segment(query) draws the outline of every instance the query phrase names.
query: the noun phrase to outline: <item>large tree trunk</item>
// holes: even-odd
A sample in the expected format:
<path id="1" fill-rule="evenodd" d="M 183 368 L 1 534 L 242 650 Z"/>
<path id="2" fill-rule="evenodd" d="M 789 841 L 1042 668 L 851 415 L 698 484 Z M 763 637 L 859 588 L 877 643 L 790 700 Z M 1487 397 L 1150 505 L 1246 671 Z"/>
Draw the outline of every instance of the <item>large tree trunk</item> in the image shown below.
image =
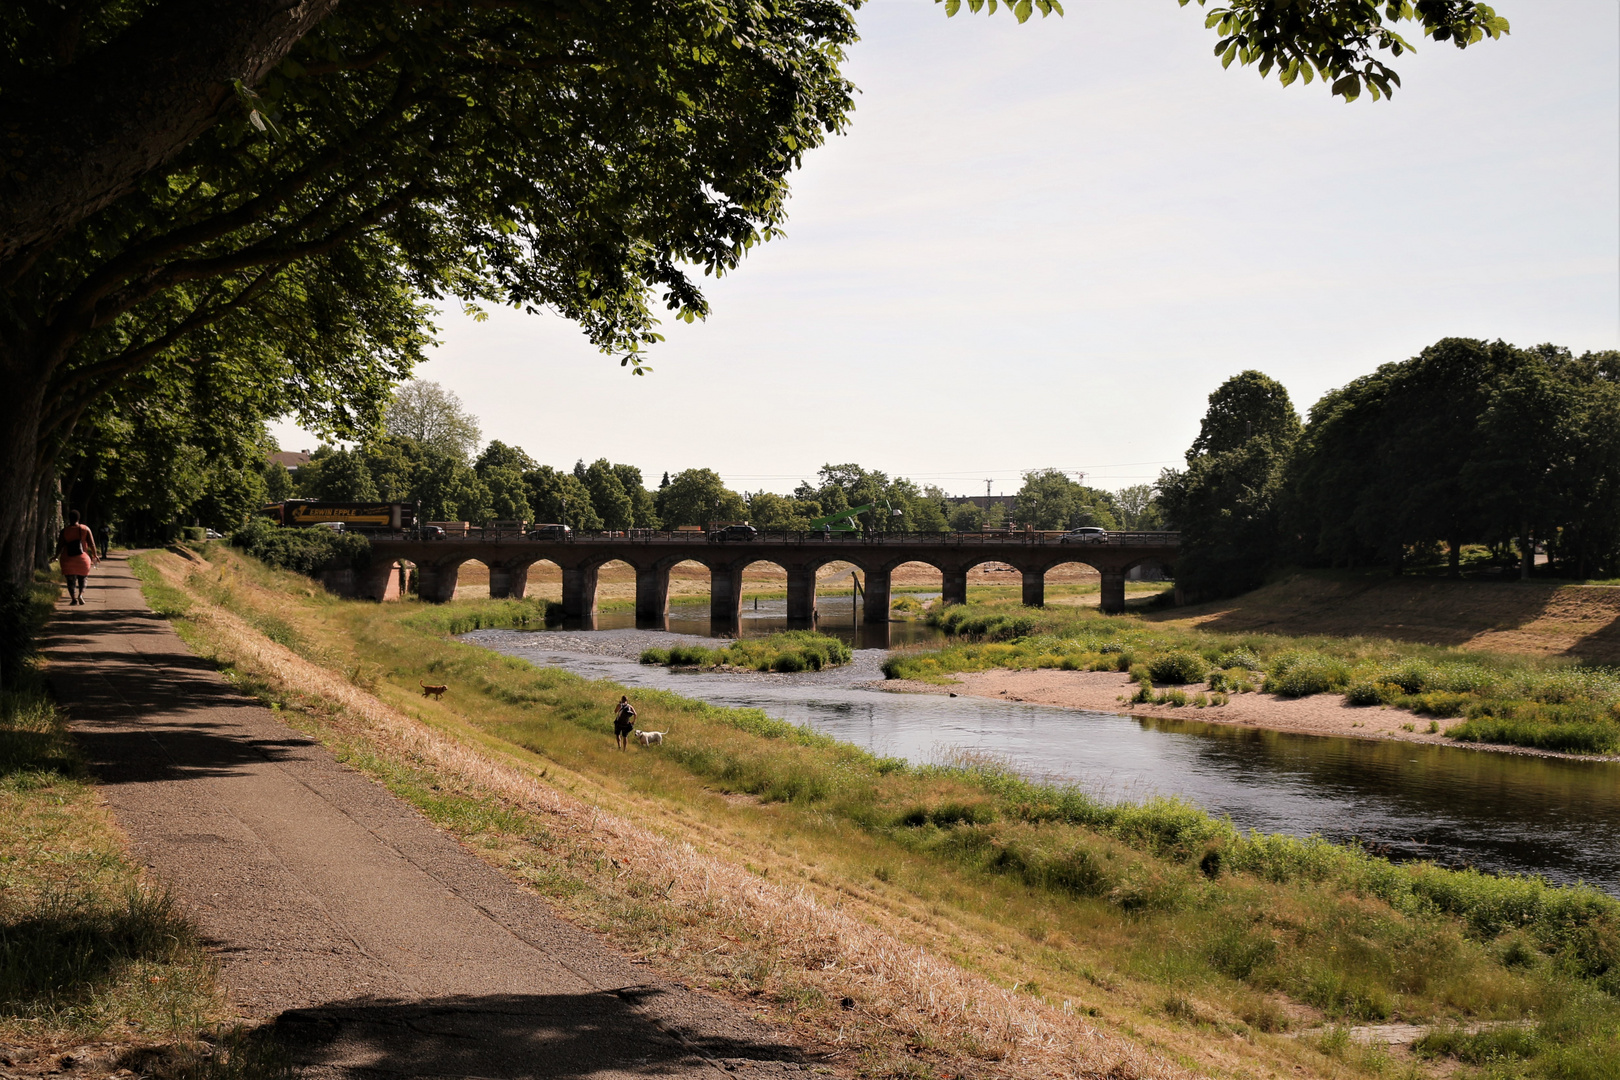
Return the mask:
<path id="1" fill-rule="evenodd" d="M 37 536 L 34 560 L 35 570 L 48 570 L 56 554 L 56 542 L 64 526 L 60 481 L 53 466 L 47 467 L 38 486 L 38 507 L 36 516 Z"/>
<path id="2" fill-rule="evenodd" d="M 4 372 L 5 393 L 0 394 L 0 581 L 24 590 L 32 579 L 39 536 L 41 461 L 39 439 L 39 424 L 44 402 L 45 386 L 43 380 L 13 377 Z"/>

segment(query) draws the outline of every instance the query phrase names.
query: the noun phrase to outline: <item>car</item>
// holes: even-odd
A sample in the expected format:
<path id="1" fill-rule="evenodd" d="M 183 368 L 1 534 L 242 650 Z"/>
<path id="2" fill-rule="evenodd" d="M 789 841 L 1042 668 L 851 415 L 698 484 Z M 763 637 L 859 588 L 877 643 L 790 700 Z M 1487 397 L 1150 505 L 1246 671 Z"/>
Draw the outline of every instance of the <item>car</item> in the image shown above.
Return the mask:
<path id="1" fill-rule="evenodd" d="M 417 528 L 417 532 L 422 539 L 443 539 L 446 535 L 445 529 L 439 526 L 425 525 Z"/>
<path id="2" fill-rule="evenodd" d="M 528 538 L 532 540 L 565 540 L 571 538 L 572 530 L 568 525 L 551 523 L 549 524 L 538 524 L 528 534 Z"/>
<path id="3" fill-rule="evenodd" d="M 718 542 L 733 541 L 749 541 L 758 539 L 758 530 L 749 524 L 731 524 L 718 529 L 709 534 L 710 541 Z"/>
<path id="4" fill-rule="evenodd" d="M 224 539 L 224 535 L 215 530 L 209 528 L 205 530 L 205 539 L 210 540 L 220 540 Z"/>
<path id="5" fill-rule="evenodd" d="M 1100 527 L 1081 527 L 1062 534 L 1059 538 L 1059 543 L 1099 543 L 1106 542 L 1108 538 L 1107 530 Z"/>
<path id="6" fill-rule="evenodd" d="M 321 528 L 335 532 L 343 532 L 347 531 L 346 524 L 342 521 L 322 521 L 314 523 L 314 527 Z"/>

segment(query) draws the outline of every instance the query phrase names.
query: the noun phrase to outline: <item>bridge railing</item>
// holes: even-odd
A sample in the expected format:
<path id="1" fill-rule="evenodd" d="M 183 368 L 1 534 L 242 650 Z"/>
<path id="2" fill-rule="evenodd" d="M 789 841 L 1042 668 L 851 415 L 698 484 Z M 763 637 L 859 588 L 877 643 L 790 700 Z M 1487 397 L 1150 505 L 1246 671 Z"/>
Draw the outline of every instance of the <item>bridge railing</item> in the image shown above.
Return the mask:
<path id="1" fill-rule="evenodd" d="M 1120 531 L 1110 532 L 1104 538 L 1063 541 L 1063 532 L 1010 530 L 967 532 L 824 533 L 816 531 L 762 531 L 744 543 L 859 545 L 949 544 L 954 546 L 1007 545 L 1070 547 L 1079 550 L 1091 547 L 1179 546 L 1179 532 Z M 579 543 L 644 543 L 650 545 L 696 545 L 725 542 L 699 531 L 632 530 L 575 532 L 566 537 L 537 537 L 547 542 Z M 509 528 L 487 529 L 472 527 L 432 539 L 447 541 L 475 541 L 483 543 L 528 543 L 528 536 Z M 429 539 L 408 532 L 379 535 L 405 539 Z"/>

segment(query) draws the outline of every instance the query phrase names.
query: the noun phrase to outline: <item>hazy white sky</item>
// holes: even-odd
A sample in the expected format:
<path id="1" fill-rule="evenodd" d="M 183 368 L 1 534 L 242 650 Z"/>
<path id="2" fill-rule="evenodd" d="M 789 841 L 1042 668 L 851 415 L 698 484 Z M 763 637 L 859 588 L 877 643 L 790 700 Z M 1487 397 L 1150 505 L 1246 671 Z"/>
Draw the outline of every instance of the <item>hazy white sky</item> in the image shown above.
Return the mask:
<path id="1" fill-rule="evenodd" d="M 1199 10 L 1167 0 L 1070 0 L 1065 18 L 955 17 L 926 0 L 876 0 L 863 9 L 847 72 L 862 90 L 850 133 L 811 154 L 795 182 L 787 237 L 755 250 L 738 273 L 707 285 L 715 314 L 703 325 L 666 324 L 650 377 L 632 378 L 561 318 L 497 311 L 482 325 L 447 312 L 440 350 L 417 374 L 455 390 L 495 437 L 558 467 L 603 456 L 640 466 L 653 484 L 664 470 L 711 466 L 738 489 L 788 491 L 824 463 L 852 461 L 962 493 L 1017 490 L 1019 471 L 1046 466 L 1081 471 L 1105 489 L 1152 479 L 1191 443 L 1210 391 L 1234 372 L 1256 367 L 1285 383 L 1302 413 L 1326 390 L 1450 335 L 1595 349 L 1620 347 L 1620 5 L 1611 0 L 1498 0 L 1513 35 L 1463 51 L 1430 42 L 1394 64 L 1406 83 L 1392 101 L 1340 103 L 1318 83 L 1285 89 L 1247 69 L 1221 70 Z M 313 447 L 314 440 L 283 424 L 283 448 Z"/>

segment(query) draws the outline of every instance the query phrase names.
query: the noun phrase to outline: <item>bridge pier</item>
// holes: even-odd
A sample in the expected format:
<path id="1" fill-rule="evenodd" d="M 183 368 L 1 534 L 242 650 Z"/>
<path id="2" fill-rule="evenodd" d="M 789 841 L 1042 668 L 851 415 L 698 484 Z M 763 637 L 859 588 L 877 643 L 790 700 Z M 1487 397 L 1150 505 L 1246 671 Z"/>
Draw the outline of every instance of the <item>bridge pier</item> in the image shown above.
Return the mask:
<path id="1" fill-rule="evenodd" d="M 967 570 L 944 570 L 942 574 L 942 590 L 941 605 L 963 604 L 967 603 Z"/>
<path id="2" fill-rule="evenodd" d="M 789 628 L 809 628 L 813 626 L 816 618 L 816 574 L 814 568 L 788 568 L 787 576 L 786 620 Z"/>
<path id="3" fill-rule="evenodd" d="M 890 619 L 891 595 L 891 572 L 887 569 L 874 569 L 867 572 L 864 583 L 864 614 L 863 621 L 867 623 L 888 623 Z"/>
<path id="4" fill-rule="evenodd" d="M 354 571 L 354 596 L 379 602 L 396 597 L 404 592 L 403 587 L 395 588 L 394 575 L 401 573 L 398 562 L 373 559 L 365 568 Z"/>
<path id="5" fill-rule="evenodd" d="M 504 598 L 521 599 L 525 596 L 529 563 L 489 563 L 489 594 L 492 599 Z"/>
<path id="6" fill-rule="evenodd" d="M 596 613 L 596 596 L 598 567 L 562 568 L 562 602 L 564 618 L 568 620 L 594 620 Z"/>
<path id="7" fill-rule="evenodd" d="M 419 562 L 417 566 L 418 594 L 421 599 L 428 602 L 439 603 L 449 602 L 455 598 L 460 563 L 442 564 L 431 564 Z"/>
<path id="8" fill-rule="evenodd" d="M 637 627 L 662 630 L 667 628 L 668 604 L 669 567 L 636 568 L 636 592 L 635 611 Z"/>
<path id="9" fill-rule="evenodd" d="M 1044 570 L 1022 570 L 1022 604 L 1027 607 L 1044 607 Z"/>
<path id="10" fill-rule="evenodd" d="M 711 624 L 716 629 L 722 628 L 735 632 L 740 629 L 742 570 L 741 565 L 711 567 Z"/>
<path id="11" fill-rule="evenodd" d="M 1122 613 L 1125 609 L 1125 570 L 1099 570 L 1101 577 L 1100 609 L 1103 613 L 1112 614 Z"/>

